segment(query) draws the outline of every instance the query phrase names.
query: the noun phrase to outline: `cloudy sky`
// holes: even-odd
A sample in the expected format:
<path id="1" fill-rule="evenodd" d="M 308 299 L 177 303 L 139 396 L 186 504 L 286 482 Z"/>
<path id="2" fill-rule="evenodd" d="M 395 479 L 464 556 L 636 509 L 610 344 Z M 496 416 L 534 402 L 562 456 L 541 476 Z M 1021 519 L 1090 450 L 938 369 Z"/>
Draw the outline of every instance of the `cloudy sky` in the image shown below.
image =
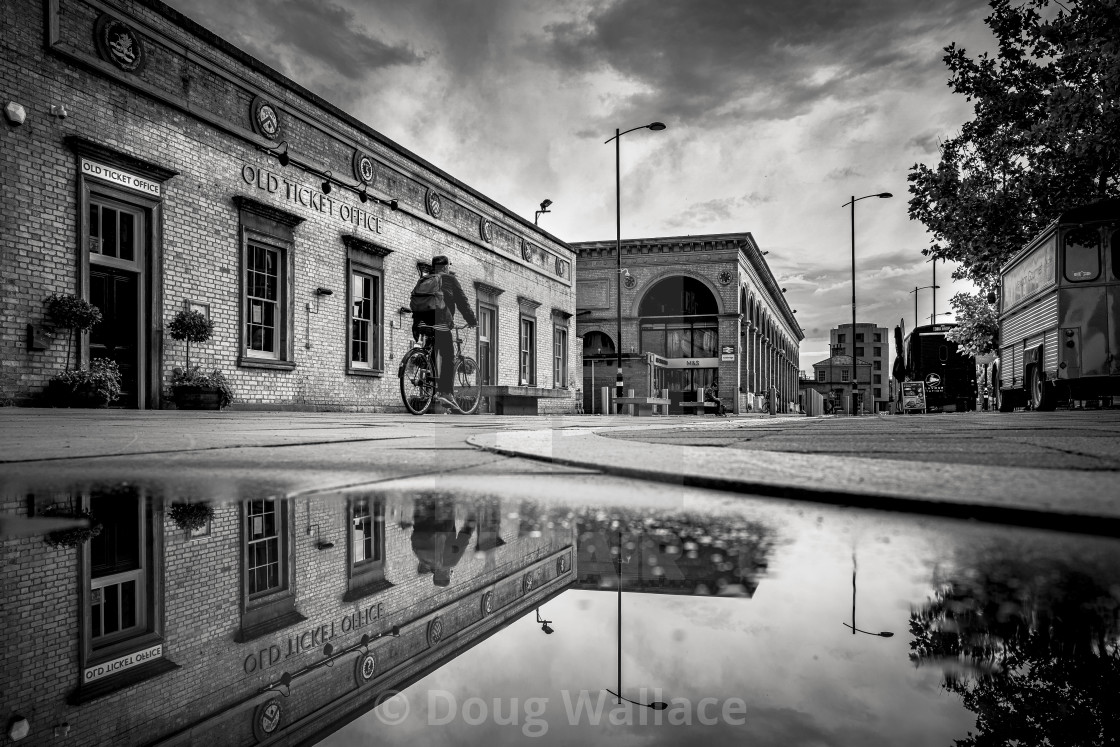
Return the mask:
<path id="1" fill-rule="evenodd" d="M 892 327 L 905 317 L 907 329 L 914 325 L 914 288 L 931 284 L 932 271 L 919 251 L 931 241 L 923 226 L 907 219 L 907 174 L 914 163 L 936 164 L 939 139 L 950 138 L 971 115 L 971 105 L 948 89 L 943 47 L 955 41 L 974 54 L 991 47 L 986 4 L 973 0 L 920 3 L 909 0 L 767 0 L 340 0 L 168 0 L 169 4 L 470 186 L 530 220 L 545 197 L 555 203 L 539 224 L 564 241 L 604 240 L 615 236 L 614 146 L 603 143 L 616 131 L 662 120 L 665 131 L 637 130 L 621 141 L 623 238 L 751 231 L 804 327 L 801 369 L 827 356 L 828 329 L 851 319 L 850 197 L 890 191 L 893 199 L 859 201 L 855 212 L 858 319 Z M 951 292 L 972 286 L 949 281 L 952 266 L 938 265 L 937 309 L 948 312 Z M 922 289 L 917 312 L 929 320 L 932 294 Z"/>

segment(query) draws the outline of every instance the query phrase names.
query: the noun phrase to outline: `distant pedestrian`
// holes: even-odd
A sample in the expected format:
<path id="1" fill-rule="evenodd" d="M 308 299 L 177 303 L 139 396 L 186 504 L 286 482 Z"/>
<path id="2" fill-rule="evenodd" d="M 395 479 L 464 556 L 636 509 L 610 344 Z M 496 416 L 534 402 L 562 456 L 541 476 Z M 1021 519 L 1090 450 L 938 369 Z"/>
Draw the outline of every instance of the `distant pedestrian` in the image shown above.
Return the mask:
<path id="1" fill-rule="evenodd" d="M 717 403 L 717 416 L 726 416 L 727 412 L 721 400 L 718 396 L 718 376 L 713 378 L 711 385 L 704 390 L 704 401 Z"/>

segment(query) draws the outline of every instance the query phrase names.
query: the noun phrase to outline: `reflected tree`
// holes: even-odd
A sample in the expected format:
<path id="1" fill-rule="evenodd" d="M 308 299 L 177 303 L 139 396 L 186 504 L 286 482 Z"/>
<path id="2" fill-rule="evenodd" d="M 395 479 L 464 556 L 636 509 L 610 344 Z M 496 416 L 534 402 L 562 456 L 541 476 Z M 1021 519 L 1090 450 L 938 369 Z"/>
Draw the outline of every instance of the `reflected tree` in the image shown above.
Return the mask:
<path id="1" fill-rule="evenodd" d="M 916 665 L 939 665 L 945 669 L 944 689 L 959 696 L 964 706 L 977 715 L 975 731 L 954 743 L 960 746 L 1017 745 L 1112 745 L 1120 734 L 1120 708 L 1115 707 L 1120 685 L 1119 615 L 1120 591 L 1116 574 L 1093 573 L 1059 561 L 1034 561 L 1004 558 L 957 573 L 938 584 L 934 597 L 910 615 L 911 659 Z"/>

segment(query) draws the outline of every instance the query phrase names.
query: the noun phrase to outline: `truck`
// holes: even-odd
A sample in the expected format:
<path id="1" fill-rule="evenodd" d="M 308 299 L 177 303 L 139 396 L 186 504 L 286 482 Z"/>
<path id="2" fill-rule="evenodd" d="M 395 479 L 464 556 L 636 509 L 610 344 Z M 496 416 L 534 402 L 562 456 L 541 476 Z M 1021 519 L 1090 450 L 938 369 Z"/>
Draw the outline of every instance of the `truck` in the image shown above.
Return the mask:
<path id="1" fill-rule="evenodd" d="M 998 303 L 999 350 L 993 375 L 995 404 L 1002 413 L 1023 405 L 1037 411 L 1053 410 L 1059 401 L 1102 399 L 1120 394 L 1120 198 L 1107 198 L 1066 210 L 1000 268 Z"/>

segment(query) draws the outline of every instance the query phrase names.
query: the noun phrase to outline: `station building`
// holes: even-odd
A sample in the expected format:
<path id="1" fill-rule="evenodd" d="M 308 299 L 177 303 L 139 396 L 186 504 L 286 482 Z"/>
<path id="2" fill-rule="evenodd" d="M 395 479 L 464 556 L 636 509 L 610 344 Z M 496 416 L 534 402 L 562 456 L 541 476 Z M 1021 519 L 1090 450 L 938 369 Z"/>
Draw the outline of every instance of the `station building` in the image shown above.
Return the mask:
<path id="1" fill-rule="evenodd" d="M 856 323 L 854 336 L 855 356 L 868 365 L 870 369 L 866 381 L 861 375 L 857 378 L 863 393 L 856 392 L 861 400 L 861 411 L 868 412 L 889 411 L 891 402 L 890 375 L 890 335 L 888 329 L 873 323 Z M 830 349 L 833 355 L 848 355 L 850 360 L 852 349 L 852 325 L 846 322 L 830 330 Z"/>
<path id="2" fill-rule="evenodd" d="M 2 581 L 0 673 L 6 743 L 89 745 L 198 745 L 311 744 L 323 738 L 569 588 L 575 577 L 575 537 L 572 529 L 543 529 L 518 516 L 520 500 L 429 490 L 355 490 L 288 497 L 264 495 L 257 486 L 230 486 L 218 499 L 202 499 L 183 486 L 165 487 L 140 479 L 122 483 L 55 484 L 28 488 L 20 498 L 13 484 L 5 485 L 0 505 L 0 527 L 37 526 L 52 507 L 87 512 L 102 526 L 97 536 L 64 537 L 39 530 L 0 533 L 6 568 Z M 208 505 L 213 513 L 199 528 L 186 529 L 176 521 L 178 507 Z"/>
<path id="3" fill-rule="evenodd" d="M 216 332 L 210 341 L 191 346 L 191 363 L 221 370 L 234 389 L 234 408 L 402 410 L 396 374 L 400 358 L 412 343 L 407 307 L 411 289 L 434 255 L 447 255 L 482 324 L 467 337 L 485 385 L 547 411 L 575 410 L 573 372 L 582 352 L 574 340 L 574 254 L 570 247 L 157 0 L 45 0 L 6 4 L 2 81 L 4 114 L 0 159 L 5 199 L 0 207 L 0 277 L 4 290 L 0 316 L 0 401 L 36 405 L 52 375 L 101 357 L 115 360 L 123 373 L 123 394 L 116 407 L 164 408 L 171 369 L 186 365 L 186 344 L 172 340 L 165 328 L 178 309 L 193 308 L 209 316 Z M 96 305 L 104 318 L 69 349 L 67 330 L 53 329 L 44 304 L 54 294 L 77 296 Z"/>
<path id="4" fill-rule="evenodd" d="M 751 233 L 726 234 L 632 239 L 621 242 L 621 264 L 614 240 L 571 243 L 578 257 L 577 306 L 577 334 L 583 338 L 584 372 L 584 405 L 586 412 L 604 412 L 600 389 L 615 384 L 617 344 L 621 345 L 624 388 L 641 397 L 667 389 L 671 399 L 670 412 L 681 412 L 680 402 L 698 396 L 718 376 L 719 396 L 729 411 L 765 410 L 772 395 L 780 412 L 795 406 L 798 396 L 798 348 L 804 334 Z"/>

